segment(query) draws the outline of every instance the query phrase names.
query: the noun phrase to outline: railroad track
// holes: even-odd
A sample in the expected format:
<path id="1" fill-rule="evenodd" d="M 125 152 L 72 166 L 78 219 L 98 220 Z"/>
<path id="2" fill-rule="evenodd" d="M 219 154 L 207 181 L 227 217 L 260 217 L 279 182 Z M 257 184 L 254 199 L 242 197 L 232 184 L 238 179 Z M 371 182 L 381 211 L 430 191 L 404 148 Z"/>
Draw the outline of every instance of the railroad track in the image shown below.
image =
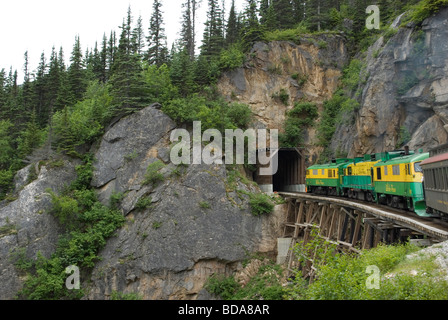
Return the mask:
<path id="1" fill-rule="evenodd" d="M 437 219 L 421 217 L 412 212 L 388 207 L 383 205 L 368 203 L 351 199 L 349 200 L 344 198 L 328 196 L 316 195 L 304 193 L 279 192 L 285 199 L 296 199 L 308 201 L 316 201 L 322 203 L 327 203 L 362 212 L 373 216 L 383 221 L 387 221 L 392 223 L 399 227 L 406 228 L 431 238 L 435 241 L 443 241 L 448 240 L 448 225 L 447 223 Z"/>

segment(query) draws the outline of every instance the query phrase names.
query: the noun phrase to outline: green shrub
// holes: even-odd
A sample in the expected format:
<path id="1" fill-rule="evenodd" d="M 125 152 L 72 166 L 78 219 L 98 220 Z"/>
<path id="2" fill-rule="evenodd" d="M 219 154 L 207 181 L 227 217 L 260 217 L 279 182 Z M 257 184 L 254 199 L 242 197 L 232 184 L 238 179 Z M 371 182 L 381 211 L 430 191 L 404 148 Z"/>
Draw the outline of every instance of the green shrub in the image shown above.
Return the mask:
<path id="1" fill-rule="evenodd" d="M 279 134 L 279 142 L 282 147 L 297 147 L 303 140 L 303 130 L 307 127 L 309 127 L 313 125 L 318 116 L 318 111 L 316 105 L 311 103 L 296 103 L 293 109 L 288 112 L 284 127 L 285 127 L 284 132 Z"/>
<path id="2" fill-rule="evenodd" d="M 243 287 L 237 282 L 233 276 L 226 277 L 222 275 L 214 275 L 208 279 L 205 287 L 209 292 L 214 294 L 225 300 L 282 300 L 286 293 L 280 282 L 283 271 L 280 266 L 270 262 L 269 264 L 263 265 L 259 268 L 257 274 L 252 277 L 244 287 Z"/>
<path id="3" fill-rule="evenodd" d="M 110 298 L 110 300 L 141 300 L 143 299 L 142 296 L 137 293 L 125 293 L 114 291 L 112 291 Z"/>
<path id="4" fill-rule="evenodd" d="M 229 300 L 232 299 L 236 292 L 240 288 L 239 284 L 235 281 L 234 277 L 227 277 L 214 275 L 209 278 L 205 286 L 205 287 L 209 292 L 218 296 L 225 300 Z"/>
<path id="5" fill-rule="evenodd" d="M 152 197 L 148 196 L 147 197 L 143 197 L 139 199 L 135 206 L 136 209 L 143 210 L 151 207 L 152 203 Z"/>
<path id="6" fill-rule="evenodd" d="M 0 202 L 2 199 L 11 188 L 13 184 L 13 179 L 14 175 L 13 171 L 9 170 L 0 170 Z"/>
<path id="7" fill-rule="evenodd" d="M 243 64 L 245 59 L 245 55 L 244 54 L 238 47 L 234 45 L 227 49 L 221 51 L 218 64 L 219 64 L 219 68 L 223 71 L 232 70 L 236 68 L 241 67 Z"/>
<path id="8" fill-rule="evenodd" d="M 288 288 L 288 297 L 292 299 L 333 300 L 396 300 L 423 299 L 448 299 L 448 282 L 441 280 L 440 275 L 432 262 L 433 258 L 417 260 L 406 260 L 407 255 L 419 249 L 409 244 L 399 245 L 381 245 L 369 250 L 364 250 L 358 255 L 353 255 L 337 253 L 333 250 L 328 250 L 321 240 L 315 242 L 315 246 L 309 246 L 300 250 L 301 253 L 312 252 L 317 252 L 316 259 L 321 259 L 325 262 L 317 265 L 317 279 L 307 287 L 302 280 L 298 278 L 294 285 Z M 379 289 L 369 288 L 366 284 L 371 274 L 366 271 L 368 266 L 376 266 L 380 272 L 380 278 Z M 417 275 L 410 274 L 409 270 L 417 270 Z"/>
<path id="9" fill-rule="evenodd" d="M 200 201 L 199 204 L 200 208 L 205 209 L 210 209 L 211 207 L 211 205 L 206 201 Z"/>
<path id="10" fill-rule="evenodd" d="M 360 82 L 360 74 L 362 69 L 364 65 L 363 62 L 357 59 L 352 59 L 349 65 L 349 66 L 344 69 L 344 73 L 342 78 L 342 82 L 344 86 L 348 89 L 353 90 L 351 91 L 356 90 Z"/>
<path id="11" fill-rule="evenodd" d="M 248 105 L 240 103 L 233 103 L 228 106 L 227 114 L 231 122 L 235 127 L 239 128 L 244 129 L 248 127 L 252 119 L 252 111 Z"/>
<path id="12" fill-rule="evenodd" d="M 448 6 L 448 0 L 423 0 L 414 5 L 410 8 L 408 16 L 404 19 L 403 24 L 405 24 L 409 22 L 413 22 L 419 25 L 427 18 L 433 14 L 438 12 L 442 8 Z"/>
<path id="13" fill-rule="evenodd" d="M 284 105 L 288 105 L 289 101 L 289 95 L 286 90 L 287 89 L 282 88 L 281 90 L 272 94 L 272 98 L 276 100 L 278 100 L 284 104 Z"/>
<path id="14" fill-rule="evenodd" d="M 249 202 L 252 212 L 253 215 L 257 216 L 265 214 L 268 214 L 272 212 L 274 208 L 274 204 L 269 196 L 263 193 L 250 193 L 249 196 Z"/>
<path id="15" fill-rule="evenodd" d="M 149 165 L 145 174 L 143 182 L 144 185 L 149 184 L 155 186 L 160 182 L 164 181 L 165 179 L 164 175 L 158 171 L 165 167 L 165 165 L 160 160 L 156 160 L 156 161 Z"/>

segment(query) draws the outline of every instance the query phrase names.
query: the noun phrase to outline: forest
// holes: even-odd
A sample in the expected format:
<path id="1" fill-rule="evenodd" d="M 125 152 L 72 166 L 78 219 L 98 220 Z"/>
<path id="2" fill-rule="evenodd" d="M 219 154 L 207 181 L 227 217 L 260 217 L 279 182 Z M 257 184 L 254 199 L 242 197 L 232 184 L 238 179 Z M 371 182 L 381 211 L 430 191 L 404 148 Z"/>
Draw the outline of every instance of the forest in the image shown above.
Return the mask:
<path id="1" fill-rule="evenodd" d="M 66 65 L 64 48 L 52 48 L 49 58 L 42 52 L 37 70 L 30 70 L 28 52 L 24 52 L 23 79 L 19 80 L 17 70 L 0 68 L 0 200 L 4 200 L 12 186 L 15 172 L 39 157 L 48 157 L 55 152 L 80 157 L 88 151 L 88 146 L 104 133 L 105 128 L 115 119 L 145 107 L 154 102 L 160 103 L 164 112 L 180 123 L 203 120 L 203 130 L 210 128 L 243 128 L 249 123 L 251 111 L 248 106 L 236 103 L 229 103 L 219 96 L 214 85 L 222 73 L 242 65 L 254 42 L 259 41 L 286 40 L 299 34 L 309 34 L 327 32 L 340 32 L 346 36 L 352 54 L 367 47 L 372 39 L 365 32 L 366 6 L 377 3 L 381 11 L 381 29 L 377 33 L 388 32 L 388 26 L 395 17 L 407 9 L 411 10 L 410 19 L 420 24 L 423 19 L 447 4 L 446 0 L 403 1 L 379 0 L 375 1 L 335 0 L 245 0 L 242 12 L 236 12 L 234 1 L 228 11 L 224 11 L 224 4 L 217 0 L 185 0 L 182 6 L 182 27 L 176 42 L 168 49 L 165 27 L 164 7 L 168 1 L 154 0 L 148 29 L 144 31 L 142 17 L 135 19 L 130 6 L 124 17 L 119 34 L 113 31 L 109 33 L 105 32 L 103 38 L 92 48 L 83 49 L 80 37 L 76 38 L 70 53 L 70 63 Z M 199 5 L 207 6 L 207 15 L 205 24 L 199 27 L 197 13 Z M 196 40 L 198 32 L 204 32 L 201 44 Z M 37 149 L 41 153 L 33 156 Z"/>

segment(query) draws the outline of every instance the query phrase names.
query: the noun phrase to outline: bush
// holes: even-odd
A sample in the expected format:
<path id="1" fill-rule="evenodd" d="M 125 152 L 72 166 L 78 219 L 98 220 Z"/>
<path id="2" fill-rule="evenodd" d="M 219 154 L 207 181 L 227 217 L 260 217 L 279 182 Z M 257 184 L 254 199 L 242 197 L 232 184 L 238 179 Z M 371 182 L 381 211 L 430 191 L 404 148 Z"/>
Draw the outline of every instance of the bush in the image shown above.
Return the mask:
<path id="1" fill-rule="evenodd" d="M 225 300 L 282 300 L 286 293 L 280 282 L 282 275 L 282 270 L 280 266 L 270 262 L 269 264 L 261 266 L 258 271 L 257 274 L 252 277 L 247 284 L 243 287 L 237 282 L 233 276 L 225 277 L 222 275 L 214 275 L 208 279 L 205 287 L 209 292 L 214 294 Z"/>
<path id="2" fill-rule="evenodd" d="M 253 215 L 257 216 L 265 214 L 268 214 L 272 212 L 274 208 L 274 204 L 269 196 L 263 193 L 250 193 L 249 196 L 250 200 L 249 201 Z"/>
<path id="3" fill-rule="evenodd" d="M 244 62 L 245 58 L 244 54 L 238 47 L 234 45 L 227 49 L 221 51 L 218 64 L 219 64 L 219 68 L 223 71 L 233 70 L 234 69 L 242 66 Z"/>
<path id="4" fill-rule="evenodd" d="M 318 267 L 318 277 L 311 285 L 305 287 L 302 279 L 298 279 L 294 285 L 288 289 L 288 297 L 293 299 L 344 300 L 366 300 L 437 299 L 447 299 L 447 294 L 448 283 L 444 280 L 437 280 L 440 276 L 431 263 L 418 260 L 414 262 L 411 268 L 406 267 L 409 263 L 406 257 L 409 253 L 416 252 L 417 248 L 409 244 L 388 246 L 384 245 L 368 250 L 363 250 L 360 255 L 351 255 L 340 253 L 328 255 L 331 250 L 321 250 L 326 247 L 320 244 L 317 258 L 327 255 L 325 262 Z M 369 289 L 366 284 L 371 274 L 366 272 L 368 266 L 376 266 L 380 271 L 380 289 Z M 411 275 L 408 270 L 418 270 L 418 275 Z"/>
<path id="5" fill-rule="evenodd" d="M 2 199 L 10 189 L 11 188 L 13 184 L 13 180 L 14 174 L 11 170 L 0 170 L 0 202 Z"/>
<path id="6" fill-rule="evenodd" d="M 69 154 L 73 153 L 75 147 L 86 143 L 90 143 L 96 138 L 102 134 L 104 126 L 112 115 L 111 112 L 112 98 L 109 92 L 109 86 L 100 84 L 96 81 L 90 84 L 86 94 L 86 99 L 77 103 L 72 107 L 66 107 L 62 110 L 55 113 L 52 119 L 54 132 L 57 138 L 57 143 L 59 150 L 66 152 Z"/>
<path id="7" fill-rule="evenodd" d="M 423 0 L 412 6 L 411 6 L 409 15 L 407 17 L 403 22 L 403 24 L 410 22 L 410 21 L 420 25 L 424 20 L 440 10 L 442 8 L 448 6 L 448 0 Z"/>
<path id="8" fill-rule="evenodd" d="M 252 119 L 252 111 L 248 105 L 240 103 L 234 103 L 230 104 L 227 110 L 227 114 L 230 119 L 231 122 L 238 128 L 244 129 L 247 128 L 250 123 Z"/>
<path id="9" fill-rule="evenodd" d="M 311 103 L 296 103 L 293 109 L 288 112 L 287 117 L 285 123 L 285 132 L 280 134 L 279 135 L 279 142 L 282 147 L 297 147 L 303 141 L 302 137 L 304 128 L 309 127 L 313 125 L 315 120 L 318 116 L 318 111 L 316 105 Z"/>
<path id="10" fill-rule="evenodd" d="M 149 165 L 145 174 L 143 182 L 144 185 L 149 184 L 153 185 L 154 186 L 158 184 L 160 182 L 164 181 L 165 178 L 162 173 L 158 172 L 166 166 L 160 160 L 156 160 L 156 161 Z"/>

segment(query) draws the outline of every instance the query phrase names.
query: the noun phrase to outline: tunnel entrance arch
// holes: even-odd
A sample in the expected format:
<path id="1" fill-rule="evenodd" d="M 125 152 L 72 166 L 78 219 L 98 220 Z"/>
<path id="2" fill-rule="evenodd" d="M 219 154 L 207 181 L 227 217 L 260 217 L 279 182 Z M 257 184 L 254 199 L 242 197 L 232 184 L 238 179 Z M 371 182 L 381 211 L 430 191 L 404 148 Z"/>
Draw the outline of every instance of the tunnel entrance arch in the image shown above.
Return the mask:
<path id="1" fill-rule="evenodd" d="M 268 193 L 277 192 L 305 192 L 305 159 L 299 148 L 281 148 L 274 151 L 269 149 L 263 150 L 267 155 L 271 157 L 277 153 L 278 159 L 278 167 L 276 172 L 272 175 L 263 176 L 259 175 L 259 169 L 262 165 L 258 165 L 258 168 L 255 174 L 255 180 L 263 191 Z"/>

